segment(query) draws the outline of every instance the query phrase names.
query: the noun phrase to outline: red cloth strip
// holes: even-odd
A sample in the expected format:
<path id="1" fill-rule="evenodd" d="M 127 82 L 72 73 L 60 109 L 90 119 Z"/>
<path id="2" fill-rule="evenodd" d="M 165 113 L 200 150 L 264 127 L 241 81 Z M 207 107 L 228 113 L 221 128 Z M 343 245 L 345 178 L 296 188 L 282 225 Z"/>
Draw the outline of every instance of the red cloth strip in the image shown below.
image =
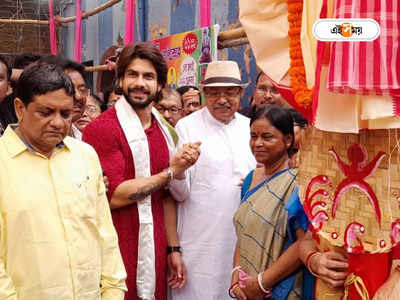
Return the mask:
<path id="1" fill-rule="evenodd" d="M 82 33 L 81 29 L 82 25 L 82 17 L 81 0 L 76 0 L 76 10 L 75 31 L 75 38 L 74 53 L 74 57 L 75 61 L 80 62 L 81 62 L 82 56 L 81 52 L 82 46 Z"/>
<path id="2" fill-rule="evenodd" d="M 133 43 L 134 39 L 134 27 L 135 17 L 134 13 L 135 5 L 135 1 L 133 0 L 126 0 L 126 7 L 125 26 L 125 32 L 124 45 L 127 45 Z"/>
<path id="3" fill-rule="evenodd" d="M 210 0 L 202 0 L 200 3 L 200 27 L 209 27 L 211 22 L 210 9 Z"/>
<path id="4" fill-rule="evenodd" d="M 53 0 L 48 0 L 49 18 L 50 39 L 50 44 L 51 52 L 53 55 L 57 55 L 58 50 L 57 47 L 56 28 L 53 9 Z"/>

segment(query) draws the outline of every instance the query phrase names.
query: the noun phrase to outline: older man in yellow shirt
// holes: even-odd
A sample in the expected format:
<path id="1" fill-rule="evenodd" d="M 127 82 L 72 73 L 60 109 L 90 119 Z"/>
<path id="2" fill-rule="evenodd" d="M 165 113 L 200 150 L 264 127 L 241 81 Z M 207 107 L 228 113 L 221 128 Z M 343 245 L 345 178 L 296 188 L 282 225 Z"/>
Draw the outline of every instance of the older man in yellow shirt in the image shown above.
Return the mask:
<path id="1" fill-rule="evenodd" d="M 41 65 L 25 70 L 18 83 L 15 107 L 19 122 L 18 126 L 9 126 L 0 140 L 0 299 L 15 300 L 66 300 L 123 299 L 126 288 L 125 282 L 126 274 L 119 250 L 116 232 L 113 226 L 104 187 L 101 168 L 95 151 L 88 145 L 66 136 L 71 124 L 74 88 L 70 79 L 56 65 Z"/>

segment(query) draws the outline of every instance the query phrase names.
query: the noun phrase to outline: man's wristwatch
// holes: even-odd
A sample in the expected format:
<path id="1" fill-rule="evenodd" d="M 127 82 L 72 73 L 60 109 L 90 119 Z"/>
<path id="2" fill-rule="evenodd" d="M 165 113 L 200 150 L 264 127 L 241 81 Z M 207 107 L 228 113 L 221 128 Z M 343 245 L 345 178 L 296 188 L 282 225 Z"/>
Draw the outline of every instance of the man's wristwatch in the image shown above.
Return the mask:
<path id="1" fill-rule="evenodd" d="M 168 246 L 167 249 L 167 254 L 171 254 L 173 252 L 180 252 L 178 253 L 182 254 L 182 248 L 179 246 Z"/>
<path id="2" fill-rule="evenodd" d="M 171 182 L 174 178 L 173 169 L 172 171 L 171 167 L 168 167 L 165 171 L 167 172 L 168 176 L 168 182 Z"/>

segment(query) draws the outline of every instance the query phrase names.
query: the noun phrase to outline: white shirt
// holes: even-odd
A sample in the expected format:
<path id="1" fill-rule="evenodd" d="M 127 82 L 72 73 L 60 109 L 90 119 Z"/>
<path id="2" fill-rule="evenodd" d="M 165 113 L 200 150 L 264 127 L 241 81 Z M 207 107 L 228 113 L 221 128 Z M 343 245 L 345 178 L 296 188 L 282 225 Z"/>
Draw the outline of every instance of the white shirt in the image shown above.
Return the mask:
<path id="1" fill-rule="evenodd" d="M 81 141 L 82 141 L 82 133 L 73 123 L 72 125 L 72 130 L 74 137 L 75 138 Z"/>
<path id="2" fill-rule="evenodd" d="M 188 282 L 183 290 L 172 290 L 173 300 L 186 300 L 207 299 L 212 300 L 229 299 L 227 292 L 230 285 L 231 276 L 230 275 L 236 239 L 233 224 L 233 216 L 240 203 L 240 188 L 241 180 L 257 165 L 249 146 L 250 134 L 249 119 L 235 112 L 235 118 L 228 124 L 224 124 L 215 119 L 209 112 L 206 107 L 180 120 L 176 127 L 180 145 L 191 142 L 201 141 L 201 153 L 197 163 L 186 172 L 186 180 L 174 180 L 170 185 L 170 190 L 176 200 L 181 201 L 178 206 L 178 232 L 183 252 L 183 259 L 187 268 Z"/>

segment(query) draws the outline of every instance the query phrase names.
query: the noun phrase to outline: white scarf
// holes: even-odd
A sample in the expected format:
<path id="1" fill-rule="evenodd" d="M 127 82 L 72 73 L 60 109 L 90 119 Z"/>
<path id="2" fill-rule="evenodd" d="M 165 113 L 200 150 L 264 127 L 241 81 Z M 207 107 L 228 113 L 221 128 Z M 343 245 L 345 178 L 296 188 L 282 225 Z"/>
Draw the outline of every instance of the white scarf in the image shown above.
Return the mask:
<path id="1" fill-rule="evenodd" d="M 153 219 L 151 205 L 151 195 L 137 202 L 140 227 L 139 227 L 138 250 L 137 275 L 137 293 L 138 297 L 144 300 L 149 300 L 154 299 L 156 282 L 155 265 L 155 251 L 154 240 Z M 115 105 L 118 120 L 121 126 L 130 148 L 133 157 L 135 169 L 135 178 L 142 178 L 151 176 L 150 167 L 150 157 L 147 137 L 143 128 L 140 120 L 135 111 L 122 95 Z M 152 114 L 155 117 L 167 143 L 171 158 L 175 147 L 173 140 L 168 129 L 163 123 L 159 114 L 153 107 Z"/>

